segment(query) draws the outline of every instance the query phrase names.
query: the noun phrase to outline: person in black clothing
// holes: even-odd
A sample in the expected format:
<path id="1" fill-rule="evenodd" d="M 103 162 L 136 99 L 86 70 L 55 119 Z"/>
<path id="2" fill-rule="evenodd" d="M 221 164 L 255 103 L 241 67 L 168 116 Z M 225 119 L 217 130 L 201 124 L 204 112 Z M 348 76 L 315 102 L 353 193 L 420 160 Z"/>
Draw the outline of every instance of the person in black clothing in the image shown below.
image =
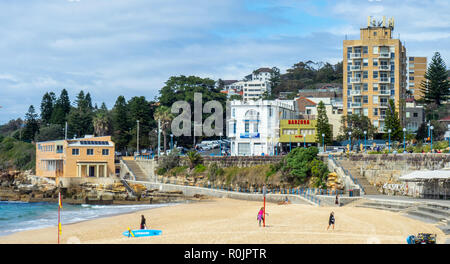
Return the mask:
<path id="1" fill-rule="evenodd" d="M 333 226 L 333 230 L 334 230 L 335 220 L 334 216 L 334 212 L 331 212 L 329 219 L 329 224 L 327 228 L 327 231 L 331 225 Z"/>
<path id="2" fill-rule="evenodd" d="M 147 228 L 146 224 L 146 220 L 144 216 L 145 215 L 141 215 L 141 220 L 140 229 L 145 229 Z"/>

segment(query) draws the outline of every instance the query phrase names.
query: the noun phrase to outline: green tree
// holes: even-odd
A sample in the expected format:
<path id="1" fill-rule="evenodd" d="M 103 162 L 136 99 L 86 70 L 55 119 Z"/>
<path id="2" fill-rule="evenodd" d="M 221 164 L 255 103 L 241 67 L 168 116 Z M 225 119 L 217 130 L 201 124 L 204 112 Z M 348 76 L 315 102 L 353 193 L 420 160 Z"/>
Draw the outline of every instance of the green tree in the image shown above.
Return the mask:
<path id="1" fill-rule="evenodd" d="M 189 151 L 187 154 L 190 169 L 192 169 L 198 165 L 203 163 L 203 159 L 201 155 L 196 151 Z"/>
<path id="2" fill-rule="evenodd" d="M 421 87 L 420 89 L 423 94 L 423 100 L 427 103 L 434 103 L 438 106 L 440 106 L 442 102 L 447 100 L 450 95 L 450 85 L 448 79 L 448 74 L 445 63 L 441 57 L 439 52 L 435 52 L 431 62 L 425 74 L 425 79 L 421 83 Z"/>
<path id="3" fill-rule="evenodd" d="M 31 105 L 28 110 L 28 111 L 25 116 L 25 126 L 22 137 L 23 140 L 26 141 L 30 142 L 34 140 L 36 135 L 39 131 L 38 115 L 35 113 L 35 109 L 33 105 Z"/>
<path id="4" fill-rule="evenodd" d="M 128 106 L 124 96 L 119 96 L 116 100 L 112 113 L 113 133 L 112 138 L 116 145 L 116 149 L 121 151 L 125 150 L 131 137 L 130 133 L 131 126 L 128 115 Z"/>
<path id="5" fill-rule="evenodd" d="M 72 108 L 68 116 L 68 133 L 71 137 L 75 135 L 78 137 L 82 137 L 87 134 L 93 134 L 94 130 L 93 125 L 93 109 L 91 104 L 90 106 L 90 99 L 85 96 L 83 91 L 80 91 L 76 99 L 76 107 Z"/>
<path id="6" fill-rule="evenodd" d="M 389 106 L 386 112 L 386 114 L 384 130 L 386 132 L 384 136 L 386 139 L 389 137 L 388 130 L 391 129 L 391 140 L 395 140 L 400 141 L 403 139 L 403 132 L 400 121 L 398 113 L 396 110 L 394 101 L 393 99 L 389 99 Z"/>
<path id="7" fill-rule="evenodd" d="M 164 152 L 166 152 L 167 142 L 167 134 L 168 130 L 170 127 L 171 122 L 174 117 L 171 113 L 170 108 L 166 106 L 161 106 L 156 109 L 156 110 L 154 114 L 154 118 L 155 120 L 159 120 L 161 124 L 161 131 L 163 135 L 163 146 Z"/>
<path id="8" fill-rule="evenodd" d="M 48 124 L 50 125 L 42 126 L 40 127 L 39 132 L 36 136 L 36 142 L 48 141 L 55 140 L 63 139 L 64 137 L 64 132 L 63 127 L 59 124 Z"/>
<path id="9" fill-rule="evenodd" d="M 156 128 L 156 122 L 153 118 L 154 112 L 154 107 L 152 102 L 147 101 L 144 96 L 136 96 L 131 98 L 128 102 L 128 107 L 129 115 L 131 126 L 131 136 L 130 141 L 128 146 L 133 149 L 137 148 L 136 147 L 137 141 L 137 120 L 139 120 L 139 148 L 151 146 L 150 139 L 151 130 Z"/>
<path id="10" fill-rule="evenodd" d="M 60 124 L 64 126 L 69 114 L 71 109 L 71 105 L 67 90 L 63 89 L 53 108 L 52 114 L 51 116 L 50 123 L 55 124 Z"/>
<path id="11" fill-rule="evenodd" d="M 320 101 L 317 107 L 318 114 L 317 119 L 317 127 L 316 142 L 322 144 L 322 135 L 323 133 L 325 135 L 324 139 L 324 143 L 327 144 L 331 144 L 333 140 L 332 128 L 330 124 L 326 113 L 326 109 L 324 104 L 323 101 Z"/>
<path id="12" fill-rule="evenodd" d="M 53 92 L 47 93 L 49 92 L 46 92 L 43 97 L 41 103 L 41 109 L 40 107 L 41 113 L 41 123 L 44 124 L 49 124 L 51 120 L 52 115 L 54 106 L 56 102 L 56 98 L 54 93 Z"/>
<path id="13" fill-rule="evenodd" d="M 367 116 L 356 114 L 351 115 L 346 115 L 342 116 L 341 123 L 341 132 L 338 138 L 339 141 L 348 140 L 349 136 L 349 132 L 351 132 L 351 138 L 352 142 L 355 142 L 355 139 L 364 139 L 364 130 L 368 133 L 366 134 L 367 139 L 372 138 L 375 132 L 375 129 L 370 120 Z"/>

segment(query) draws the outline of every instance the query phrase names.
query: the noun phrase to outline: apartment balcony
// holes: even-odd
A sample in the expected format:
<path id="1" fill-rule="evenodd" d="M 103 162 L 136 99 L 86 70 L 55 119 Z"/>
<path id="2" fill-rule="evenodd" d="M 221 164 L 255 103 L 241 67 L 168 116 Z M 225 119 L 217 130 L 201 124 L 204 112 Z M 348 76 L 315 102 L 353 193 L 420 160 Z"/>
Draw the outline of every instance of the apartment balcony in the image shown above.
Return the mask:
<path id="1" fill-rule="evenodd" d="M 350 59 L 361 59 L 362 58 L 362 54 L 360 53 L 350 53 Z"/>
<path id="2" fill-rule="evenodd" d="M 379 120 L 385 120 L 386 119 L 386 115 L 380 115 L 379 118 Z"/>
<path id="3" fill-rule="evenodd" d="M 356 83 L 361 83 L 361 78 L 360 77 L 356 77 L 354 78 L 350 78 L 350 83 L 353 83 L 351 84 Z"/>
<path id="4" fill-rule="evenodd" d="M 379 93 L 380 95 L 384 95 L 389 96 L 390 95 L 390 91 L 388 90 L 380 90 Z"/>
<path id="5" fill-rule="evenodd" d="M 379 71 L 390 71 L 391 69 L 391 65 L 379 65 Z"/>
<path id="6" fill-rule="evenodd" d="M 350 93 L 351 96 L 360 96 L 362 94 L 361 91 L 362 90 L 351 90 Z"/>
<path id="7" fill-rule="evenodd" d="M 361 71 L 361 65 L 353 65 L 351 66 L 350 67 L 350 71 Z"/>
<path id="8" fill-rule="evenodd" d="M 361 108 L 362 107 L 362 103 L 360 102 L 355 102 L 350 104 L 351 108 Z"/>
<path id="9" fill-rule="evenodd" d="M 380 77 L 378 82 L 381 83 L 390 83 L 390 78 L 388 77 Z"/>
<path id="10" fill-rule="evenodd" d="M 380 102 L 379 106 L 385 108 L 383 107 L 388 107 L 388 102 Z"/>
<path id="11" fill-rule="evenodd" d="M 390 53 L 380 53 L 378 56 L 379 59 L 389 59 L 390 57 Z"/>

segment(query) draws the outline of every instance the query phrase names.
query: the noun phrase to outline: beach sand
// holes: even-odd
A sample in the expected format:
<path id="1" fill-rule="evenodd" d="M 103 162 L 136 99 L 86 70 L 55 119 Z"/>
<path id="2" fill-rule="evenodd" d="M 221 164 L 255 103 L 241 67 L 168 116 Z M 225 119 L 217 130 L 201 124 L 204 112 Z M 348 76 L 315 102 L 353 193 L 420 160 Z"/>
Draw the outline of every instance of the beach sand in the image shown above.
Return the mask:
<path id="1" fill-rule="evenodd" d="M 231 243 L 242 244 L 336 244 L 359 244 L 374 243 L 405 244 L 407 235 L 423 232 L 437 234 L 437 243 L 445 243 L 446 235 L 436 225 L 415 220 L 393 212 L 364 208 L 347 206 L 343 207 L 321 207 L 297 204 L 281 205 L 270 203 L 266 204 L 266 212 L 269 214 L 266 219 L 266 228 L 259 227 L 256 216 L 263 203 L 259 202 L 227 199 L 213 199 L 192 203 L 182 204 L 92 220 L 68 225 L 62 225 L 62 232 L 61 243 L 104 244 L 130 244 L 134 243 L 153 244 L 227 244 Z M 57 243 L 57 227 L 22 232 L 0 237 L 0 244 L 48 244 Z M 162 236 L 136 238 L 128 238 L 121 234 L 129 228 L 138 230 L 142 213 L 146 217 L 148 228 L 162 230 Z M 331 211 L 334 211 L 336 221 L 335 230 L 326 230 L 328 225 L 328 218 Z"/>

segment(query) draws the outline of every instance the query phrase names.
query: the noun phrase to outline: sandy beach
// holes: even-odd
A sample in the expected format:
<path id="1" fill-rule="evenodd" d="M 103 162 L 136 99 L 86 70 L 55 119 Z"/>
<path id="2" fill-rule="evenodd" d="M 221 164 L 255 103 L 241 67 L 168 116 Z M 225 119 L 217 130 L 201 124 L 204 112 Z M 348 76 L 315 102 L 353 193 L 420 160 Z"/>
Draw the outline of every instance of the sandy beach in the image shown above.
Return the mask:
<path id="1" fill-rule="evenodd" d="M 282 205 L 268 203 L 266 208 L 268 214 L 266 222 L 266 228 L 259 227 L 256 218 L 262 202 L 257 202 L 227 199 L 213 199 L 187 204 L 182 204 L 92 220 L 63 226 L 61 243 L 104 244 L 126 244 L 130 243 L 157 244 L 214 244 L 218 243 L 223 244 L 233 243 L 240 244 L 337 244 L 361 244 L 372 243 L 405 244 L 407 235 L 423 232 L 437 234 L 437 243 L 444 243 L 446 239 L 445 234 L 433 224 L 426 223 L 406 217 L 398 213 L 386 211 L 347 206 L 343 207 L 320 207 L 296 204 Z M 26 231 L 0 237 L 0 244 L 52 244 L 57 243 L 57 227 Z M 129 228 L 134 229 L 139 229 L 141 213 L 147 218 L 147 224 L 150 229 L 157 229 L 163 232 L 161 236 L 138 238 L 128 238 L 121 234 Z M 335 214 L 336 222 L 335 230 L 327 229 L 329 215 L 332 210 Z"/>

